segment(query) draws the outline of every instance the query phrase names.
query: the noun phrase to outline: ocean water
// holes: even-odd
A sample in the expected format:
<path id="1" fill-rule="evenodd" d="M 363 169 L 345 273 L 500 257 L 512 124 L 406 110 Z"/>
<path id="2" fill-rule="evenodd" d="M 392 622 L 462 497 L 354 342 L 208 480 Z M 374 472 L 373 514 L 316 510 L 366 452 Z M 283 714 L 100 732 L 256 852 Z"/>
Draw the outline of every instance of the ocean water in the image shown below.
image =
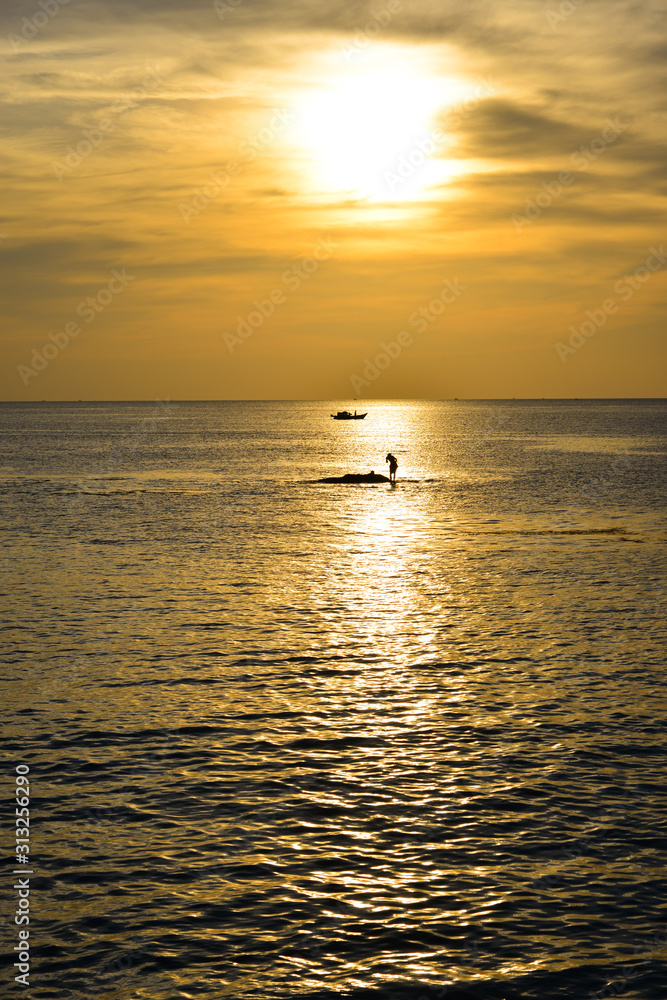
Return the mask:
<path id="1" fill-rule="evenodd" d="M 2 597 L 8 609 L 2 670 L 2 728 L 10 783 L 19 764 L 30 768 L 30 988 L 14 984 L 12 918 L 4 979 L 30 998 L 231 998 L 525 1000 L 622 996 L 628 1000 L 665 1000 L 666 974 L 664 586 L 666 406 L 662 401 L 371 401 L 365 421 L 335 422 L 329 414 L 355 402 L 67 403 L 1 405 Z M 397 486 L 317 483 L 345 472 L 385 471 L 388 450 L 399 459 Z M 16 861 L 10 855 L 5 886 L 13 908 Z"/>

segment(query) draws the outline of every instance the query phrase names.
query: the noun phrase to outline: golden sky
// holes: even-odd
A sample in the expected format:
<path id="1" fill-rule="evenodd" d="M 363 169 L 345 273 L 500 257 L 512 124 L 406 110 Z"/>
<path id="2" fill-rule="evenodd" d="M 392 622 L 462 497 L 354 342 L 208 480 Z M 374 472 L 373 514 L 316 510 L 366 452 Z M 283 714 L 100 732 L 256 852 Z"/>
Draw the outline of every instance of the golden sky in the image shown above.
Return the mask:
<path id="1" fill-rule="evenodd" d="M 1 241 L 4 355 L 3 399 L 125 399 L 664 396 L 667 245 L 665 149 L 666 0 L 526 0 L 501 4 L 487 0 L 380 0 L 372 6 L 335 0 L 9 0 L 0 13 L 3 108 Z"/>

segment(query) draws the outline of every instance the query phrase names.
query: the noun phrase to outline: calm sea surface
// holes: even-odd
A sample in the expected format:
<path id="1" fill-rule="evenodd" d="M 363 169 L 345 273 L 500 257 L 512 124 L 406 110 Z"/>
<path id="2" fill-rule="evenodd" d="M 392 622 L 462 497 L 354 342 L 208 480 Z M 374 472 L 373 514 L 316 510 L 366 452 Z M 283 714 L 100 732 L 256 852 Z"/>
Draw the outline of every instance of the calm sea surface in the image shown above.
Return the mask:
<path id="1" fill-rule="evenodd" d="M 12 982 L 18 929 L 11 921 L 4 976 L 12 996 L 111 1000 L 193 998 L 352 998 L 356 1000 L 543 1000 L 621 995 L 628 1000 L 667 998 L 664 602 L 666 406 L 659 401 L 369 402 L 365 421 L 334 422 L 329 414 L 351 402 L 3 404 L 0 408 L 2 499 L 2 593 L 9 612 L 2 672 L 2 717 L 11 801 L 15 764 L 29 765 L 31 809 L 30 988 Z M 388 450 L 399 458 L 398 486 L 321 484 L 315 480 L 348 472 L 385 471 Z M 12 913 L 16 904 L 12 855 L 4 882 Z"/>

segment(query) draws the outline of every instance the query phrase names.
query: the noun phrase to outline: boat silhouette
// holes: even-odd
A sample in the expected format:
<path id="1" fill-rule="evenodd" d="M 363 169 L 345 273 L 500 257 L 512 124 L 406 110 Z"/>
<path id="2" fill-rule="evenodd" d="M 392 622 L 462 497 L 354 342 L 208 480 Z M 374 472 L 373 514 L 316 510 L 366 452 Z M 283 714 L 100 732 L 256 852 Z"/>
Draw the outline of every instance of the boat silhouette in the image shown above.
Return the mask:
<path id="1" fill-rule="evenodd" d="M 360 414 L 357 413 L 356 408 L 353 415 L 350 411 L 343 410 L 331 415 L 332 419 L 339 420 L 359 420 L 364 419 L 367 414 L 367 412 Z"/>

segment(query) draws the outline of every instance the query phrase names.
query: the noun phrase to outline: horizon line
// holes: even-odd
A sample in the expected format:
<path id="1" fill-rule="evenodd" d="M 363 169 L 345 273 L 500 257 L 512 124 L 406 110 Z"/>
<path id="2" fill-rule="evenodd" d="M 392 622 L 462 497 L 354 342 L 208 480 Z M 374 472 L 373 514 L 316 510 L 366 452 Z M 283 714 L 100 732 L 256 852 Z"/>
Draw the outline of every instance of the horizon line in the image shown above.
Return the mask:
<path id="1" fill-rule="evenodd" d="M 538 402 L 557 401 L 561 402 L 606 401 L 667 401 L 667 396 L 589 396 L 567 397 L 558 396 L 534 397 L 380 397 L 366 400 L 350 397 L 266 398 L 175 398 L 167 396 L 163 397 L 129 398 L 53 399 L 1 399 L 0 405 L 64 403 L 154 403 L 161 400 L 178 403 L 222 403 L 233 402 L 256 403 L 282 403 L 305 402 L 338 403 L 351 401 L 366 406 L 376 403 L 407 402 Z"/>

